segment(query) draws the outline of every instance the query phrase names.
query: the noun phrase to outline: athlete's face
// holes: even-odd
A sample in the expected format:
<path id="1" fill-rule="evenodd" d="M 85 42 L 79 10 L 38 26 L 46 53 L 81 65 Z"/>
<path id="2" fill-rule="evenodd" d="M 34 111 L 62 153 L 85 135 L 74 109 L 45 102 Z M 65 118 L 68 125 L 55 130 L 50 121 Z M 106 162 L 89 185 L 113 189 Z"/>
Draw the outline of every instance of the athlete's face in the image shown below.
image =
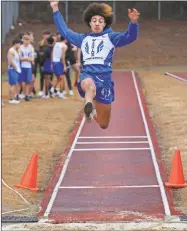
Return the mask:
<path id="1" fill-rule="evenodd" d="M 46 39 L 51 35 L 47 34 L 43 34 L 42 37 L 44 39 Z"/>
<path id="2" fill-rule="evenodd" d="M 30 39 L 28 37 L 27 39 L 23 39 L 23 42 L 25 46 L 28 46 L 30 43 Z"/>
<path id="3" fill-rule="evenodd" d="M 53 35 L 54 42 L 58 41 L 57 40 L 57 36 Z"/>
<path id="4" fill-rule="evenodd" d="M 18 50 L 19 50 L 21 44 L 20 43 L 16 43 L 18 44 L 15 44 L 15 49 Z"/>
<path id="5" fill-rule="evenodd" d="M 58 41 L 60 40 L 61 36 L 60 34 L 57 34 L 56 37 Z"/>
<path id="6" fill-rule="evenodd" d="M 30 43 L 32 43 L 33 45 L 34 41 L 34 36 L 32 35 L 30 35 Z"/>
<path id="7" fill-rule="evenodd" d="M 99 33 L 103 31 L 105 26 L 106 26 L 106 24 L 104 18 L 101 16 L 97 15 L 92 17 L 90 22 L 91 30 L 91 31 L 95 33 Z"/>

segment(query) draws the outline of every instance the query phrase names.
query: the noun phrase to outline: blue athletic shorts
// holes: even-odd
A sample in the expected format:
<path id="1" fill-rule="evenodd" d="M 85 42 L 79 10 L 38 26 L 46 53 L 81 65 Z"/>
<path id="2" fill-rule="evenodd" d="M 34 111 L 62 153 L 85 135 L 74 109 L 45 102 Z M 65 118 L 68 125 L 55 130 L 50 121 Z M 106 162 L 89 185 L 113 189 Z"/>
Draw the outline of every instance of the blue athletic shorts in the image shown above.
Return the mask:
<path id="1" fill-rule="evenodd" d="M 53 62 L 53 69 L 54 73 L 56 76 L 60 76 L 64 74 L 64 66 L 62 62 Z"/>
<path id="2" fill-rule="evenodd" d="M 19 74 L 18 79 L 18 83 L 22 83 L 23 81 L 23 77 L 22 73 L 17 73 Z"/>
<path id="3" fill-rule="evenodd" d="M 18 82 L 19 74 L 16 70 L 15 72 L 15 69 L 8 69 L 8 81 L 9 85 L 16 85 Z"/>
<path id="4" fill-rule="evenodd" d="M 22 72 L 21 74 L 22 76 L 22 82 L 28 83 L 32 82 L 32 68 L 21 68 Z"/>
<path id="5" fill-rule="evenodd" d="M 101 103 L 106 104 L 111 104 L 114 100 L 115 96 L 114 91 L 114 83 L 111 77 L 111 73 L 97 74 L 89 73 L 85 73 L 85 72 L 80 74 L 80 80 L 77 85 L 80 96 L 84 98 L 85 96 L 85 94 L 81 88 L 81 81 L 88 78 L 92 78 L 95 84 L 96 88 L 96 95 L 95 100 Z"/>

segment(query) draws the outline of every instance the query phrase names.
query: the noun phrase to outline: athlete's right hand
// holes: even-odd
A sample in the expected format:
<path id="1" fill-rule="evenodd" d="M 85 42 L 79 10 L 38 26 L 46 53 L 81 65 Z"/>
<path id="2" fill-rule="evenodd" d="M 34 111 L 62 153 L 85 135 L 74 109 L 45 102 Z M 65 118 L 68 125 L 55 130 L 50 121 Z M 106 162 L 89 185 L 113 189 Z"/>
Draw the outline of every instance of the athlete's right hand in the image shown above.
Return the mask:
<path id="1" fill-rule="evenodd" d="M 58 6 L 59 0 L 49 0 L 51 6 L 53 10 L 57 10 L 58 8 Z"/>

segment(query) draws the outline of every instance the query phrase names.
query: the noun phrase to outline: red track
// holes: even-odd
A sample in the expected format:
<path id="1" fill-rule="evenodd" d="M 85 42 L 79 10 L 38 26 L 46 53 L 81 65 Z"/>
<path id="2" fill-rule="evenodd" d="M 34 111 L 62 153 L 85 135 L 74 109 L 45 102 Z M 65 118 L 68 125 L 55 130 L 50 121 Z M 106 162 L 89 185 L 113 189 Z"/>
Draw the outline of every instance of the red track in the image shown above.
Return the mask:
<path id="1" fill-rule="evenodd" d="M 112 116 L 109 128 L 105 130 L 100 129 L 96 123 L 86 124 L 83 119 L 63 167 L 62 171 L 56 182 L 57 183 L 49 201 L 45 200 L 42 207 L 45 211 L 44 215 L 57 222 L 73 222 L 96 221 L 121 221 L 142 220 L 163 219 L 165 215 L 171 215 L 172 203 L 172 198 L 168 192 L 166 192 L 163 186 L 162 179 L 166 180 L 160 154 L 156 140 L 154 130 L 149 117 L 148 112 L 142 93 L 137 75 L 132 72 L 114 72 L 113 77 L 115 84 L 115 101 L 112 108 Z"/>
<path id="2" fill-rule="evenodd" d="M 177 79 L 182 81 L 187 82 L 187 72 L 175 72 L 171 73 L 167 72 L 165 74 L 169 76 Z"/>

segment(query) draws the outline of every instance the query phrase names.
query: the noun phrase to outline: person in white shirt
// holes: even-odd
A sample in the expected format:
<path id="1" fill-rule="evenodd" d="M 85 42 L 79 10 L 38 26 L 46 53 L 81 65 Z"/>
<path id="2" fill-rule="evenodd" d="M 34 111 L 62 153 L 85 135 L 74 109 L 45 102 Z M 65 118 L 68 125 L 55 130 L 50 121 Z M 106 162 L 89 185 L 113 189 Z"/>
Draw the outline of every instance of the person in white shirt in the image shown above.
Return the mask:
<path id="1" fill-rule="evenodd" d="M 30 87 L 32 83 L 32 64 L 34 61 L 34 51 L 33 47 L 30 43 L 30 36 L 28 35 L 24 35 L 23 38 L 23 43 L 20 47 L 20 56 L 21 64 L 22 76 L 22 80 L 25 84 L 25 88 L 24 91 L 25 95 L 25 99 L 26 101 L 30 101 L 29 92 L 30 94 Z"/>
<path id="2" fill-rule="evenodd" d="M 29 97 L 32 98 L 32 92 L 35 96 L 36 95 L 35 84 L 36 77 L 37 73 L 37 66 L 39 63 L 39 54 L 37 50 L 36 50 L 34 46 L 35 44 L 34 36 L 33 32 L 29 32 L 27 33 L 30 37 L 30 43 L 33 47 L 34 53 L 34 61 L 32 63 L 32 82 L 30 88 Z"/>
<path id="3" fill-rule="evenodd" d="M 52 56 L 53 68 L 54 73 L 56 77 L 56 80 L 53 81 L 52 86 L 50 90 L 51 93 L 54 94 L 56 86 L 59 84 L 60 84 L 60 92 L 59 97 L 63 99 L 67 99 L 66 98 L 63 93 L 64 88 L 65 84 L 65 79 L 66 65 L 65 58 L 67 47 L 65 43 L 63 42 L 64 40 L 65 39 L 61 36 L 59 40 L 58 39 L 53 48 Z"/>
<path id="4" fill-rule="evenodd" d="M 19 58 L 18 49 L 19 49 L 21 44 L 21 40 L 15 40 L 12 42 L 12 46 L 8 51 L 7 57 L 8 61 L 8 82 L 10 86 L 9 93 L 9 103 L 17 104 L 21 102 L 16 98 L 15 98 L 18 94 L 18 82 L 19 76 L 21 73 L 20 62 Z"/>

